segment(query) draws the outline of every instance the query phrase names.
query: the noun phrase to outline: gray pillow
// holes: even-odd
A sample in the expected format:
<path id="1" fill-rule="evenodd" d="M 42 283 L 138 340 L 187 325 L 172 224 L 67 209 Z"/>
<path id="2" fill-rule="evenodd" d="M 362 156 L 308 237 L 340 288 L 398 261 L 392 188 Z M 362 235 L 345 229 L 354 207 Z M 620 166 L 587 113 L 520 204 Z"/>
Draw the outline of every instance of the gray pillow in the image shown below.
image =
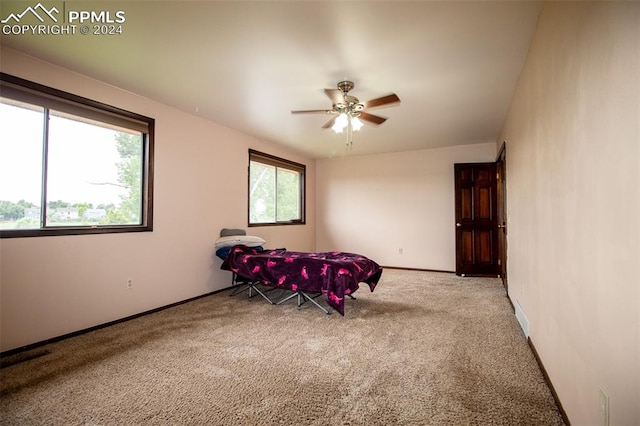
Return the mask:
<path id="1" fill-rule="evenodd" d="M 237 229 L 223 228 L 220 232 L 220 237 L 224 237 L 231 236 L 240 235 L 245 236 L 247 232 L 243 229 Z"/>

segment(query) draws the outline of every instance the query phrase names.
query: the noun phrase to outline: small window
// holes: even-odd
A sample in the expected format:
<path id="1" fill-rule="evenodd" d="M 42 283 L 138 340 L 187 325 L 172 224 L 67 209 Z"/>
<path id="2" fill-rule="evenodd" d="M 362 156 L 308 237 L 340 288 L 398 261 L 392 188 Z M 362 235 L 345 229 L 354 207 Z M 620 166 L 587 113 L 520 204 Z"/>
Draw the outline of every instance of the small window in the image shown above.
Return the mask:
<path id="1" fill-rule="evenodd" d="M 249 149 L 249 217 L 248 222 L 249 226 L 255 226 L 289 224 L 305 224 L 305 178 L 306 166 L 287 160 Z"/>
<path id="2" fill-rule="evenodd" d="M 153 119 L 142 116 L 4 74 L 0 74 L 0 236 L 4 238 L 94 233 L 152 231 L 152 187 Z"/>

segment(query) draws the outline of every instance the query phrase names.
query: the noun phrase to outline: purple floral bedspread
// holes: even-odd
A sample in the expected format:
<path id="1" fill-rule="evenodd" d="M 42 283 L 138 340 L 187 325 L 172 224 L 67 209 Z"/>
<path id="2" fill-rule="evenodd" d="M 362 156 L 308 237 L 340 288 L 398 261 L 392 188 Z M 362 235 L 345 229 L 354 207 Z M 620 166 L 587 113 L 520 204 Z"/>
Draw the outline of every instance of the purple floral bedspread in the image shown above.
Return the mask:
<path id="1" fill-rule="evenodd" d="M 255 280 L 274 287 L 307 292 L 324 294 L 329 305 L 344 316 L 344 296 L 354 293 L 359 287 L 360 281 L 368 284 L 372 292 L 382 275 L 382 268 L 375 262 L 362 255 L 343 252 L 310 253 L 281 250 L 267 250 L 261 251 L 240 245 L 232 248 L 220 268 L 231 271 L 242 277 Z"/>

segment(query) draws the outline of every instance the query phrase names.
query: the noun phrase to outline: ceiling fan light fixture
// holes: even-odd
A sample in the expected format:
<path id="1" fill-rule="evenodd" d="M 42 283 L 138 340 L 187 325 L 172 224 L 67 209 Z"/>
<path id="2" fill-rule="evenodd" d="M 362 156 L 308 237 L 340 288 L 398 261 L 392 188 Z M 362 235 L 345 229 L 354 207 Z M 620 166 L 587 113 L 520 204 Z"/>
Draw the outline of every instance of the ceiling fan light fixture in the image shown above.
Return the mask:
<path id="1" fill-rule="evenodd" d="M 332 127 L 332 130 L 337 133 L 342 133 L 343 130 L 347 127 L 348 123 L 348 118 L 346 114 L 344 113 L 340 113 L 336 119 Z"/>
<path id="2" fill-rule="evenodd" d="M 362 121 L 356 116 L 355 116 L 351 118 L 351 125 L 353 130 L 355 131 L 359 131 L 363 126 L 364 125 Z"/>

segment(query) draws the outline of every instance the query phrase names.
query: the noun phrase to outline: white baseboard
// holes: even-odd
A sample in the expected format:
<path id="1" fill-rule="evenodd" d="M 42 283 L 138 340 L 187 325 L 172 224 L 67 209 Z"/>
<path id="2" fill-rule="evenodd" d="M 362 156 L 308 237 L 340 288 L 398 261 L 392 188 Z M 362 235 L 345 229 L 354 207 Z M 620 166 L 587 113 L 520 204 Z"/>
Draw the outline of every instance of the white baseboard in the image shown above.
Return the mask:
<path id="1" fill-rule="evenodd" d="M 517 300 L 516 299 L 514 303 L 515 313 L 516 317 L 527 339 L 529 336 L 529 321 Z"/>

